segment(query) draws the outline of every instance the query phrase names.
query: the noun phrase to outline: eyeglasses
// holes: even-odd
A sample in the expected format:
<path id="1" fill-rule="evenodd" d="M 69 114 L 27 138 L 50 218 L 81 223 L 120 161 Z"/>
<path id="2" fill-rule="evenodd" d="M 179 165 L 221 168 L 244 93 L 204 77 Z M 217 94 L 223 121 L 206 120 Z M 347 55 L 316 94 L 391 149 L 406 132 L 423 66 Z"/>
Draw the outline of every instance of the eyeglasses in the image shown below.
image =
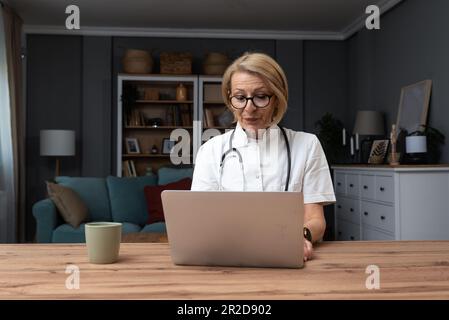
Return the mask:
<path id="1" fill-rule="evenodd" d="M 252 97 L 246 97 L 242 95 L 238 95 L 230 97 L 230 102 L 232 106 L 236 109 L 243 109 L 247 106 L 248 100 L 251 100 L 254 106 L 258 108 L 264 108 L 268 106 L 273 95 L 256 95 Z"/>

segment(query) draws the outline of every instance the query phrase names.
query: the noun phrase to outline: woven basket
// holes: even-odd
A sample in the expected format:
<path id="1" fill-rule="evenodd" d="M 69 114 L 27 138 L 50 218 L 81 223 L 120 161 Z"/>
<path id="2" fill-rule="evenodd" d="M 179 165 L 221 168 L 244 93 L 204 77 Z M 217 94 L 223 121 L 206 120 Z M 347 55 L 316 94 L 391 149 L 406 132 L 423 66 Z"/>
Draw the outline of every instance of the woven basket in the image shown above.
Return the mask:
<path id="1" fill-rule="evenodd" d="M 203 70 L 204 74 L 209 75 L 222 75 L 225 71 L 229 64 L 229 60 L 228 58 L 225 54 L 213 52 L 208 54 L 207 55 L 203 64 Z"/>
<path id="2" fill-rule="evenodd" d="M 192 57 L 191 53 L 182 53 L 162 52 L 160 55 L 160 74 L 192 74 Z"/>
<path id="3" fill-rule="evenodd" d="M 123 69 L 125 73 L 136 74 L 147 74 L 152 72 L 153 64 L 153 60 L 149 52 L 143 50 L 130 49 L 126 50 L 126 51 L 122 61 L 123 65 Z"/>

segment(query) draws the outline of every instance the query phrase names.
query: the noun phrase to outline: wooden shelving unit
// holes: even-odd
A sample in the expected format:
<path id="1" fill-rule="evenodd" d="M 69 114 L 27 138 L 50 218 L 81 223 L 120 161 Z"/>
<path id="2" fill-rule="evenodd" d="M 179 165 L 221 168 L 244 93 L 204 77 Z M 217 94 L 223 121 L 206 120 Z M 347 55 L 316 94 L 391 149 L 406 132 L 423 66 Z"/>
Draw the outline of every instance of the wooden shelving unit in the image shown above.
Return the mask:
<path id="1" fill-rule="evenodd" d="M 163 153 L 164 142 L 170 142 L 165 147 L 169 150 L 177 141 L 169 141 L 172 131 L 178 129 L 187 130 L 190 138 L 190 154 L 192 154 L 192 134 L 197 113 L 197 104 L 198 78 L 194 75 L 190 76 L 148 75 L 137 75 L 119 74 L 118 81 L 117 170 L 117 176 L 141 176 L 151 172 L 156 173 L 161 166 L 172 165 L 170 154 Z M 130 138 L 137 142 L 139 153 L 128 153 L 127 144 Z M 177 100 L 177 90 L 182 83 L 187 93 L 187 99 Z M 192 156 L 181 158 L 185 164 L 193 163 Z M 157 148 L 157 153 L 152 153 L 153 148 Z"/>
<path id="2" fill-rule="evenodd" d="M 117 176 L 124 175 L 123 168 L 135 167 L 135 175 L 144 175 L 150 170 L 155 173 L 161 166 L 172 165 L 170 155 L 161 153 L 164 139 L 168 139 L 173 131 L 177 129 L 187 130 L 190 138 L 190 156 L 182 159 L 184 164 L 193 164 L 197 151 L 204 141 L 217 134 L 221 134 L 234 127 L 231 123 L 233 118 L 221 98 L 220 89 L 222 78 L 215 76 L 193 75 L 184 76 L 156 75 L 140 75 L 118 74 L 118 89 L 117 154 Z M 127 153 L 126 142 L 127 138 L 138 140 L 140 153 Z M 187 99 L 183 101 L 176 100 L 176 88 L 181 83 L 187 88 Z M 152 153 L 153 145 L 159 150 L 157 154 Z M 130 92 L 134 92 L 134 99 L 129 99 Z M 222 125 L 225 119 L 229 125 Z M 131 90 L 133 86 L 137 89 Z"/>

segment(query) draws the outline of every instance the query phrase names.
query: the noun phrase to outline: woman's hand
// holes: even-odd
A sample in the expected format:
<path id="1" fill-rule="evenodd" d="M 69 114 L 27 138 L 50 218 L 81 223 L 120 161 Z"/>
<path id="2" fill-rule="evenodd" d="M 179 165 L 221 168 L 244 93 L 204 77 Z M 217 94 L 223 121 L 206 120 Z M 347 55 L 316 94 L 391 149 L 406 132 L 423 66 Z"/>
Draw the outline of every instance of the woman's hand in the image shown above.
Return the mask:
<path id="1" fill-rule="evenodd" d="M 313 255 L 313 246 L 311 242 L 306 239 L 304 239 L 304 261 L 311 260 Z"/>

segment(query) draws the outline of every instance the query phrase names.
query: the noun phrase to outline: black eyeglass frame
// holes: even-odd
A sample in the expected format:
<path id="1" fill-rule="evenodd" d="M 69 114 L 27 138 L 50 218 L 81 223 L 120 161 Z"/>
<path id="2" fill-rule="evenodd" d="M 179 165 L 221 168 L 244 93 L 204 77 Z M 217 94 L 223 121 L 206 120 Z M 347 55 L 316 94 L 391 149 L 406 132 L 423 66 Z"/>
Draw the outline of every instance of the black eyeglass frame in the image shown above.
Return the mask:
<path id="1" fill-rule="evenodd" d="M 267 103 L 266 105 L 261 107 L 255 104 L 254 99 L 257 96 L 261 96 L 263 95 L 257 95 L 250 97 L 246 97 L 242 95 L 237 95 L 231 96 L 229 97 L 229 101 L 232 107 L 239 110 L 244 109 L 245 109 L 248 103 L 248 100 L 251 100 L 253 104 L 256 108 L 266 108 L 270 104 L 271 98 L 275 95 L 266 95 L 264 94 L 263 96 L 267 96 L 269 98 Z M 244 106 L 239 108 L 234 106 L 232 103 L 232 98 L 237 97 L 237 96 L 242 97 L 246 99 L 245 105 Z"/>

